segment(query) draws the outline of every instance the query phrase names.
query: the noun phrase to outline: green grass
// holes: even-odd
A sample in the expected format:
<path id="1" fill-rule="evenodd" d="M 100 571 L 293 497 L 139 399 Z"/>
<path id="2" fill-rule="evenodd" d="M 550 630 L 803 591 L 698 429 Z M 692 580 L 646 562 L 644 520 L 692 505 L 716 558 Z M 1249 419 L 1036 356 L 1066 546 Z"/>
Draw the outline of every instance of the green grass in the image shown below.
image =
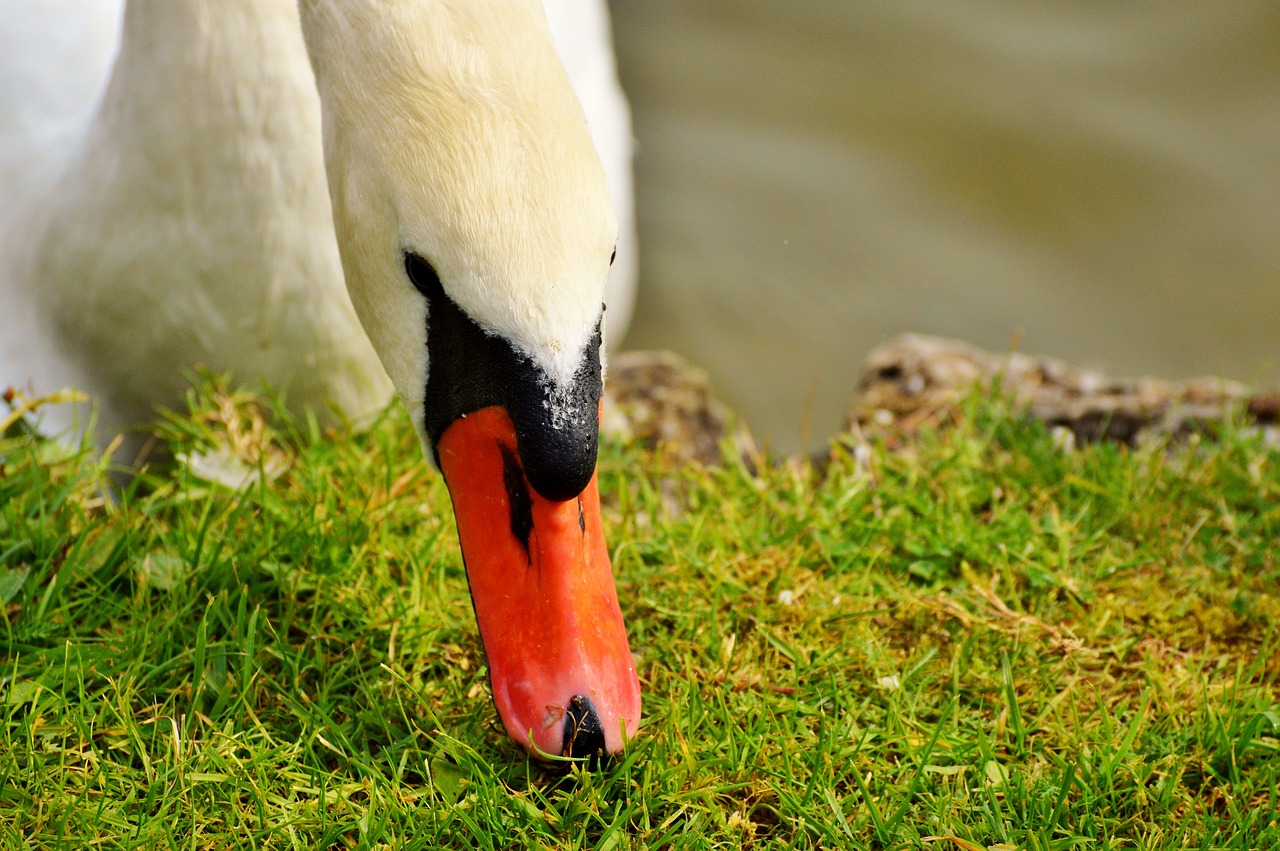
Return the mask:
<path id="1" fill-rule="evenodd" d="M 594 773 L 551 771 L 530 762 L 503 739 L 491 706 L 446 493 L 398 408 L 361 435 L 324 435 L 311 423 L 265 426 L 252 404 L 207 391 L 192 417 L 170 421 L 163 438 L 176 455 L 224 448 L 280 475 L 234 491 L 177 470 L 153 473 L 113 500 L 102 497 L 106 463 L 94 454 L 17 436 L 0 441 L 0 847 L 191 848 L 444 847 L 1056 849 L 1280 848 L 1280 455 L 1238 427 L 1182 451 L 1092 446 L 1064 455 L 1040 426 L 1021 421 L 1001 403 L 972 399 L 956 429 L 919 436 L 904 452 L 838 453 L 829 469 L 674 469 L 661 455 L 606 444 L 600 469 L 616 575 L 645 693 L 645 726 L 624 757 Z"/>

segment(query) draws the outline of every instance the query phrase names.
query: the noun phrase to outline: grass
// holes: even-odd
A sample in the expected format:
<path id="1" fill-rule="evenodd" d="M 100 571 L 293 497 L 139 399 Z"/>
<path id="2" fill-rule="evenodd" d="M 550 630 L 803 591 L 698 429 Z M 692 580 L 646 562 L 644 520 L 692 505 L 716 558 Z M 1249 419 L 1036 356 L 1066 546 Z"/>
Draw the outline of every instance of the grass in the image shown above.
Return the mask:
<path id="1" fill-rule="evenodd" d="M 0 846 L 102 848 L 556 848 L 1247 849 L 1280 847 L 1280 454 L 1235 425 L 1187 449 L 1090 447 L 1068 452 L 1001 402 L 971 398 L 957 428 L 921 435 L 903 452 L 838 450 L 829 469 L 675 469 L 659 454 L 607 443 L 600 468 L 616 575 L 645 693 L 645 726 L 624 757 L 595 772 L 544 770 L 504 741 L 491 706 L 445 488 L 424 462 L 403 412 L 394 409 L 362 434 L 327 435 L 310 423 L 265 424 L 252 401 L 205 389 L 191 416 L 169 420 L 161 439 L 185 464 L 144 476 L 112 500 L 102 497 L 107 462 L 94 453 L 14 435 L 0 442 Z M 190 471 L 231 466 L 246 458 L 257 478 L 233 490 Z"/>

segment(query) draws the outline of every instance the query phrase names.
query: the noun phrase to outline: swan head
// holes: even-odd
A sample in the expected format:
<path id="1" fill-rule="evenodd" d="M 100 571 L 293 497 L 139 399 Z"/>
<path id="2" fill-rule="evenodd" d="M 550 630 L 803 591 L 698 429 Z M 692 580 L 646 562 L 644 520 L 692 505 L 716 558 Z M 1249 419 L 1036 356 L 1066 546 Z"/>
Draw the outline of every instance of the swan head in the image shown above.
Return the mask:
<path id="1" fill-rule="evenodd" d="M 600 395 L 603 294 L 617 232 L 606 180 L 583 115 L 554 49 L 539 0 L 305 0 L 299 5 L 324 116 L 325 155 L 336 230 L 349 291 L 362 323 L 449 488 L 498 713 L 509 735 L 533 754 L 576 755 L 617 752 L 639 723 L 639 688 L 623 625 L 601 527 L 595 470 Z"/>

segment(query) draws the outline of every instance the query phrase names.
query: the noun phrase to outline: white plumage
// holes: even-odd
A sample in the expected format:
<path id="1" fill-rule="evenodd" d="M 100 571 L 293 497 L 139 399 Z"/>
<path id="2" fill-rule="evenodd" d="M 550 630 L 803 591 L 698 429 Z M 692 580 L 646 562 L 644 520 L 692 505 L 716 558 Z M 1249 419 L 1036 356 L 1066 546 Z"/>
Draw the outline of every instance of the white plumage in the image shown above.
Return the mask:
<path id="1" fill-rule="evenodd" d="M 88 391 L 100 407 L 103 432 L 150 417 L 158 405 L 178 406 L 191 368 L 201 366 L 282 388 L 291 406 L 320 410 L 330 400 L 354 417 L 385 404 L 390 387 L 344 288 L 322 158 L 320 109 L 294 0 L 0 0 L 0 214 L 0 383 L 45 392 L 72 385 Z M 604 0 L 549 0 L 549 20 L 608 172 L 619 223 L 619 259 L 608 282 L 608 336 L 617 341 L 629 320 L 635 276 L 630 176 L 631 141 L 628 114 L 615 77 Z M 518 336 L 527 323 L 516 315 L 497 316 L 496 328 Z M 67 427 L 68 410 L 52 409 L 46 428 Z"/>

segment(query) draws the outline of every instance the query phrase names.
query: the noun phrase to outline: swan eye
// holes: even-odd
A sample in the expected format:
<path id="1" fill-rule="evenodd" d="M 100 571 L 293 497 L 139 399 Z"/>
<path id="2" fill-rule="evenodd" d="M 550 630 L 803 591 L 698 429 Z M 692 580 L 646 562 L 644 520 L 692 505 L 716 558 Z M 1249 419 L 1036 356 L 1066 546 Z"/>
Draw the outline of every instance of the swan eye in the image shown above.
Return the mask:
<path id="1" fill-rule="evenodd" d="M 615 246 L 611 255 L 610 262 L 611 267 L 616 259 L 617 251 Z"/>
<path id="2" fill-rule="evenodd" d="M 405 268 L 410 281 L 419 292 L 430 301 L 441 297 L 445 294 L 438 274 L 430 263 L 423 257 L 413 252 L 405 252 Z"/>

